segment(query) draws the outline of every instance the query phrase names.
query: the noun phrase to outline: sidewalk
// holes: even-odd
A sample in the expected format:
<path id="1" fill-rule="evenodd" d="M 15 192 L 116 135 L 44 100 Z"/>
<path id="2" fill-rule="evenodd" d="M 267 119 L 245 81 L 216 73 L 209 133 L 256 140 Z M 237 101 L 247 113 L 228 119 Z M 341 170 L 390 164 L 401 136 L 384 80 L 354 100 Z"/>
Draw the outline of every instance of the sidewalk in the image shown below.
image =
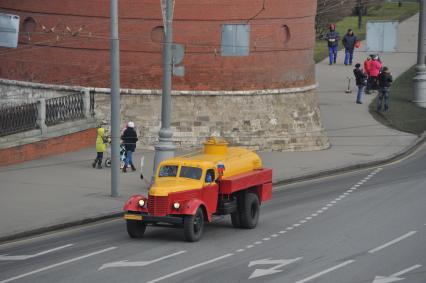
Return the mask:
<path id="1" fill-rule="evenodd" d="M 94 149 L 87 149 L 74 153 L 55 156 L 6 167 L 0 167 L 0 240 L 16 234 L 51 226 L 109 215 L 121 212 L 125 200 L 134 193 L 147 193 L 147 186 L 139 177 L 138 171 L 120 175 L 120 198 L 110 198 L 110 170 L 106 168 L 100 170 L 91 168 L 91 162 L 94 157 Z M 260 152 L 266 167 L 272 167 L 274 171 L 274 182 L 300 177 L 326 171 L 388 158 L 407 149 L 418 138 L 413 135 L 396 131 L 380 124 L 368 113 L 368 105 L 375 95 L 367 95 L 363 105 L 355 104 L 356 91 L 352 84 L 353 94 L 345 94 L 347 83 L 346 77 L 352 77 L 352 67 L 342 65 L 343 55 L 340 51 L 337 65 L 329 66 L 327 59 L 316 65 L 317 80 L 319 84 L 318 92 L 323 122 L 331 142 L 331 147 L 327 150 L 312 152 L 292 152 L 278 153 Z M 400 24 L 399 35 L 399 54 L 381 54 L 382 62 L 390 68 L 395 78 L 416 63 L 418 15 Z M 145 155 L 145 178 L 150 179 L 154 152 L 138 150 L 135 155 L 135 160 L 139 160 L 141 156 Z M 354 62 L 362 62 L 369 54 L 357 51 Z"/>

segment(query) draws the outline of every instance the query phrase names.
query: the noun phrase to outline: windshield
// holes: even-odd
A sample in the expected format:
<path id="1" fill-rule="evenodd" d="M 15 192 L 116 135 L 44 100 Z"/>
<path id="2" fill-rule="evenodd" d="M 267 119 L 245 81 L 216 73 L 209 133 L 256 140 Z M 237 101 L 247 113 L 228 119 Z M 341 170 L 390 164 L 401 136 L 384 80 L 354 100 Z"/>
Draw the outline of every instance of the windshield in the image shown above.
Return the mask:
<path id="1" fill-rule="evenodd" d="M 181 169 L 180 173 L 180 177 L 193 179 L 198 180 L 200 180 L 202 173 L 202 169 L 200 168 L 194 167 L 182 166 Z"/>
<path id="2" fill-rule="evenodd" d="M 175 177 L 177 176 L 178 166 L 176 165 L 166 165 L 161 167 L 159 173 L 159 177 Z"/>

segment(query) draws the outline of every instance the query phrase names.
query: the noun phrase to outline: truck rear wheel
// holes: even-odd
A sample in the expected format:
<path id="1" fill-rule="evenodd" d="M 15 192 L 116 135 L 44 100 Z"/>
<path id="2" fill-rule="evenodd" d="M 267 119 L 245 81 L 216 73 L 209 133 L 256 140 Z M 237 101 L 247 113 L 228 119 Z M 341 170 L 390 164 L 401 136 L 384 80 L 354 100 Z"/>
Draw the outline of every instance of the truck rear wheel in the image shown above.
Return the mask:
<path id="1" fill-rule="evenodd" d="M 128 235 L 132 238 L 139 238 L 143 237 L 144 233 L 146 229 L 146 224 L 141 222 L 142 221 L 130 220 L 126 220 L 127 228 Z"/>
<path id="2" fill-rule="evenodd" d="M 259 200 L 257 195 L 253 193 L 247 193 L 244 197 L 243 203 L 243 207 L 239 208 L 240 216 L 241 227 L 248 229 L 252 229 L 256 227 L 258 222 L 260 210 L 260 207 Z"/>
<path id="3" fill-rule="evenodd" d="M 198 242 L 201 237 L 203 231 L 204 223 L 204 216 L 203 211 L 201 207 L 200 206 L 197 210 L 195 215 L 188 215 L 184 217 L 184 232 L 185 240 L 189 242 Z"/>

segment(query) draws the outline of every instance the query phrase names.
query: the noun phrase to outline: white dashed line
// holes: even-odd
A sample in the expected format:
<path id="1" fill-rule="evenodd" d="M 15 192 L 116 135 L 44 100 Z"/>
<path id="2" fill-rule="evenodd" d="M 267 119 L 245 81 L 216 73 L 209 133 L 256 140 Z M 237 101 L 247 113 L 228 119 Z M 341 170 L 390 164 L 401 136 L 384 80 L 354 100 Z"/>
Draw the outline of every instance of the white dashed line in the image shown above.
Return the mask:
<path id="1" fill-rule="evenodd" d="M 255 246 L 251 245 L 247 245 L 246 248 L 247 249 L 253 248 Z"/>
<path id="2" fill-rule="evenodd" d="M 230 254 L 223 255 L 223 256 L 212 259 L 208 261 L 203 262 L 177 271 L 161 277 L 155 279 L 147 282 L 148 283 L 153 283 L 158 282 L 163 280 L 188 271 L 194 269 L 198 268 L 198 267 L 206 265 L 220 260 L 234 255 L 235 254 L 230 253 Z"/>
<path id="3" fill-rule="evenodd" d="M 319 216 L 317 215 L 319 214 L 315 213 L 310 215 L 313 217 Z M 426 224 L 425 223 L 425 225 L 426 225 Z"/>
<path id="4" fill-rule="evenodd" d="M 273 234 L 270 236 L 274 238 L 277 237 L 279 236 L 276 234 Z"/>
<path id="5" fill-rule="evenodd" d="M 263 241 L 267 241 L 271 239 L 268 237 L 262 239 Z"/>
<path id="6" fill-rule="evenodd" d="M 298 223 L 297 223 L 292 225 L 294 226 L 292 227 L 298 227 L 302 225 Z"/>
<path id="7" fill-rule="evenodd" d="M 373 249 L 367 252 L 371 253 L 374 253 L 379 251 L 385 248 L 395 244 L 417 233 L 417 231 L 412 231 L 408 233 L 389 242 L 385 244 Z"/>
<path id="8" fill-rule="evenodd" d="M 258 241 L 254 243 L 254 245 L 258 245 L 263 243 L 260 241 Z"/>
<path id="9" fill-rule="evenodd" d="M 286 230 L 290 231 L 294 229 L 293 227 L 287 227 Z"/>
<path id="10" fill-rule="evenodd" d="M 288 232 L 283 230 L 278 232 L 281 234 L 284 234 Z"/>
<path id="11" fill-rule="evenodd" d="M 303 224 L 307 222 L 308 221 L 304 220 L 302 220 L 298 223 Z"/>
<path id="12" fill-rule="evenodd" d="M 304 283 L 312 280 L 321 276 L 325 274 L 333 271 L 343 267 L 352 263 L 356 261 L 354 260 L 349 260 L 347 261 L 335 266 L 328 269 L 320 272 L 311 276 L 296 282 L 297 283 Z"/>
<path id="13" fill-rule="evenodd" d="M 304 219 L 308 220 L 311 220 L 313 218 L 309 216 Z"/>
<path id="14" fill-rule="evenodd" d="M 244 252 L 246 250 L 244 249 L 240 249 L 236 250 L 237 253 Z"/>

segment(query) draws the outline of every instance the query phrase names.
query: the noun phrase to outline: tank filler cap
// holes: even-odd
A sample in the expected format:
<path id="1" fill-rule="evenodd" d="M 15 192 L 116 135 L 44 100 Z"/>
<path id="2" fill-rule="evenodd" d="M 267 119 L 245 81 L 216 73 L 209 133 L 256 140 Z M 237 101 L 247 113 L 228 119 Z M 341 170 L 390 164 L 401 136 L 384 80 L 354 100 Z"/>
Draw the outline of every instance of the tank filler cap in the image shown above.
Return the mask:
<path id="1" fill-rule="evenodd" d="M 204 154 L 223 155 L 227 154 L 228 144 L 226 140 L 221 138 L 213 137 L 209 137 L 204 143 Z"/>

